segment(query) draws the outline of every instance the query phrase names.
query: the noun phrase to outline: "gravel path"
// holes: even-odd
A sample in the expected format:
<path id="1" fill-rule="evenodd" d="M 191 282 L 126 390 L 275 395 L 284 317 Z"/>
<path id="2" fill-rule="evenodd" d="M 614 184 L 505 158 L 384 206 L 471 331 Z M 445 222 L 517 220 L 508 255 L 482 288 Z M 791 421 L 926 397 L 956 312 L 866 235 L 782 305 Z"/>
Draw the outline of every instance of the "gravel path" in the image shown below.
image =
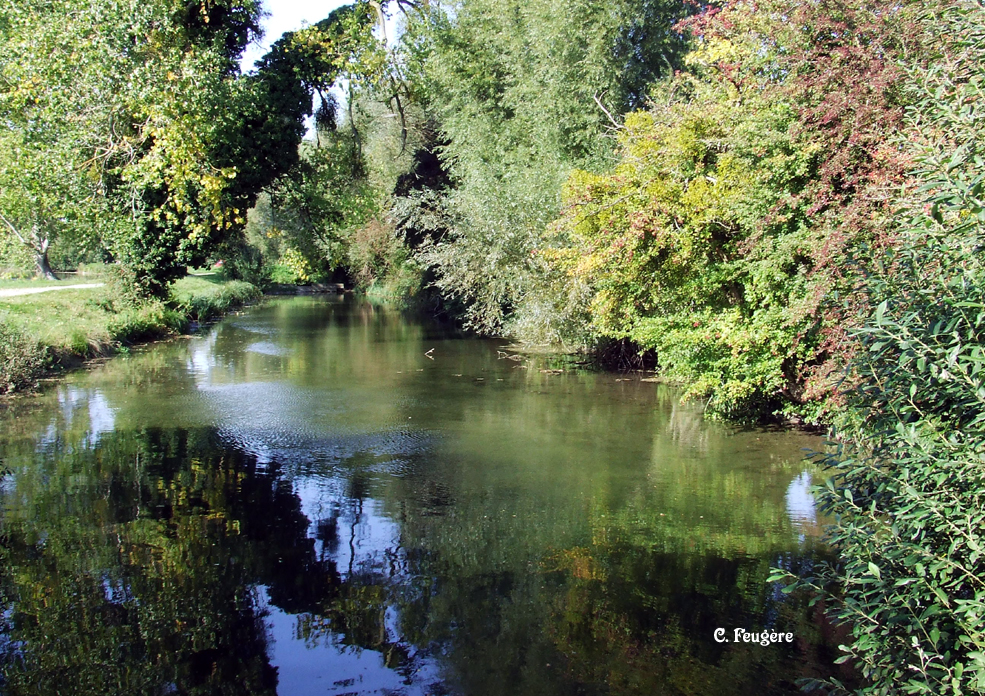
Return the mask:
<path id="1" fill-rule="evenodd" d="M 105 283 L 91 283 L 87 284 L 78 284 L 41 288 L 22 288 L 0 289 L 0 298 L 41 293 L 55 291 L 73 289 L 94 288 L 103 286 Z"/>

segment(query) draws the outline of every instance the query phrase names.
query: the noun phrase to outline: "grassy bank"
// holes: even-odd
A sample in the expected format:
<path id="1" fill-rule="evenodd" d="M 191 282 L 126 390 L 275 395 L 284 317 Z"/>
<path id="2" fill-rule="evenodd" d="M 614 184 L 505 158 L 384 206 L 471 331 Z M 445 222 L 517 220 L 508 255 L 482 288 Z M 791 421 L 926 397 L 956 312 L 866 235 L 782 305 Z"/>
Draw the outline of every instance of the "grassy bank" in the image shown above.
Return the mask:
<path id="1" fill-rule="evenodd" d="M 174 284 L 169 301 L 150 300 L 135 303 L 122 300 L 112 284 L 92 288 L 59 290 L 37 294 L 0 297 L 0 395 L 33 387 L 42 375 L 56 369 L 77 364 L 82 360 L 98 355 L 111 354 L 124 346 L 187 330 L 191 322 L 203 321 L 219 315 L 238 305 L 258 298 L 261 292 L 253 285 L 240 281 L 226 281 L 215 273 L 184 277 Z M 0 289 L 13 288 L 12 284 L 0 283 Z M 32 283 L 30 287 L 48 287 L 48 284 Z M 54 288 L 63 283 L 50 283 Z"/>

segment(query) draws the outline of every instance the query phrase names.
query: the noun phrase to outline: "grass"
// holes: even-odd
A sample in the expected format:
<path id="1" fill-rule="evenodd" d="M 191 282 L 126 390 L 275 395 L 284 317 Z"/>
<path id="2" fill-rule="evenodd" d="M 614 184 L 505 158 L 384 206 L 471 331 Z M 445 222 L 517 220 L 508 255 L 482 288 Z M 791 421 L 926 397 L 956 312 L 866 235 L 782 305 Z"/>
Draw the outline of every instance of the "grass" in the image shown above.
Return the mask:
<path id="1" fill-rule="evenodd" d="M 204 321 L 224 313 L 234 306 L 259 297 L 259 292 L 256 287 L 246 282 L 224 280 L 219 273 L 197 273 L 185 277 L 176 282 L 172 289 L 173 301 L 178 311 L 191 321 Z"/>
<path id="2" fill-rule="evenodd" d="M 7 289 L 54 287 L 68 285 L 97 283 L 106 281 L 108 276 L 106 264 L 88 264 L 80 267 L 76 272 L 71 273 L 55 272 L 61 278 L 57 281 L 50 281 L 39 278 L 4 278 L 0 275 L 0 290 Z"/>
<path id="3" fill-rule="evenodd" d="M 76 276 L 66 276 L 57 281 L 50 281 L 41 279 L 15 280 L 0 280 L 0 290 L 5 289 L 39 288 L 48 287 L 55 287 L 79 284 L 86 284 L 103 282 L 103 278 L 98 278 L 91 276 Z"/>
<path id="4" fill-rule="evenodd" d="M 253 285 L 239 281 L 225 281 L 217 273 L 184 277 L 174 284 L 170 301 L 148 300 L 138 305 L 121 302 L 112 284 L 97 288 L 64 290 L 56 292 L 0 298 L 0 394 L 28 388 L 45 372 L 57 367 L 73 365 L 88 357 L 111 354 L 123 346 L 186 330 L 191 322 L 200 322 L 222 314 L 235 306 L 258 298 L 261 294 Z M 43 285 L 73 284 L 60 281 Z M 37 282 L 26 287 L 40 287 L 43 283 Z M 12 287 L 4 282 L 0 288 Z"/>

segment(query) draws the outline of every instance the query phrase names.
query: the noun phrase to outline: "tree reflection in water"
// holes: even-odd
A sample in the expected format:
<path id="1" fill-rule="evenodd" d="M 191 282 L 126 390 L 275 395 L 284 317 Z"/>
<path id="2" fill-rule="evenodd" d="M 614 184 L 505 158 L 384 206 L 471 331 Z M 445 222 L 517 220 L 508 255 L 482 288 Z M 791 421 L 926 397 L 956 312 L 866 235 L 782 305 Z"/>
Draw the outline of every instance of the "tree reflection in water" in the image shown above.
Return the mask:
<path id="1" fill-rule="evenodd" d="M 0 457 L 9 471 L 1 481 L 0 660 L 4 693 L 15 695 L 121 694 L 460 694 L 472 696 L 600 694 L 794 694 L 796 677 L 829 672 L 837 639 L 812 610 L 766 583 L 769 566 L 810 564 L 816 556 L 813 514 L 795 485 L 806 486 L 796 454 L 802 440 L 720 432 L 655 386 L 587 373 L 559 376 L 498 359 L 495 345 L 450 339 L 441 344 L 431 374 L 420 372 L 426 332 L 384 312 L 290 301 L 259 309 L 186 344 L 170 344 L 114 364 L 0 416 Z M 793 645 L 722 644 L 711 639 L 717 627 L 788 630 L 797 636 Z M 279 351 L 256 352 L 257 336 L 278 343 Z"/>

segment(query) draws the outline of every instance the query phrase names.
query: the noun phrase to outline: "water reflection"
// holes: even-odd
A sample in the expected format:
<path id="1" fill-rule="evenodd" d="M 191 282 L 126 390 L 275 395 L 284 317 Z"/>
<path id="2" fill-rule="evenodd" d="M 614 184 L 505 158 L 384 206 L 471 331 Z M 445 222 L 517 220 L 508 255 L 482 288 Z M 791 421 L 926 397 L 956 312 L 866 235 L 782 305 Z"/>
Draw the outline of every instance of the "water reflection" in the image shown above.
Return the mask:
<path id="1" fill-rule="evenodd" d="M 812 477 L 810 471 L 804 471 L 794 478 L 788 487 L 786 495 L 786 507 L 788 516 L 794 524 L 804 527 L 813 528 L 817 526 L 817 515 L 816 502 L 810 492 L 812 484 Z"/>
<path id="2" fill-rule="evenodd" d="M 2 481 L 0 657 L 6 694 L 766 694 L 793 693 L 795 677 L 828 671 L 833 645 L 817 615 L 765 583 L 770 565 L 797 567 L 814 562 L 816 519 L 799 450 L 811 441 L 796 433 L 730 432 L 703 421 L 660 385 L 592 373 L 556 374 L 534 360 L 513 359 L 495 342 L 458 339 L 379 307 L 303 298 L 279 301 L 223 322 L 201 337 L 170 343 L 71 377 L 48 395 L 15 403 L 1 418 L 0 456 L 10 471 Z M 717 644 L 711 634 L 719 627 L 793 631 L 795 645 Z"/>

